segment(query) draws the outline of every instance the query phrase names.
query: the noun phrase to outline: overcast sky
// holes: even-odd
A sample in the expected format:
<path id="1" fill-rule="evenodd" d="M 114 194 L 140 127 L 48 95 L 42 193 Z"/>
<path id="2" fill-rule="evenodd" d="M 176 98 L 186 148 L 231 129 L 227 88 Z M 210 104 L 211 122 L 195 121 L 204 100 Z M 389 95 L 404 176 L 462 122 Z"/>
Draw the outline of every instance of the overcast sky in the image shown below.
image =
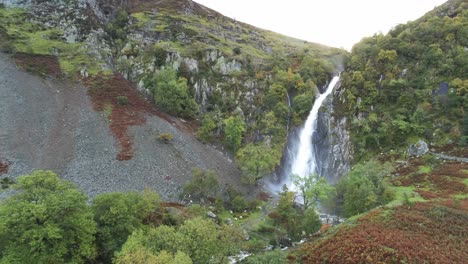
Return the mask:
<path id="1" fill-rule="evenodd" d="M 194 1 L 213 9 L 227 16 L 252 25 L 301 39 L 336 47 L 342 47 L 350 50 L 352 46 L 364 37 L 380 32 L 385 33 L 397 24 L 402 24 L 416 19 L 447 0 L 323 0 L 200 0 Z"/>

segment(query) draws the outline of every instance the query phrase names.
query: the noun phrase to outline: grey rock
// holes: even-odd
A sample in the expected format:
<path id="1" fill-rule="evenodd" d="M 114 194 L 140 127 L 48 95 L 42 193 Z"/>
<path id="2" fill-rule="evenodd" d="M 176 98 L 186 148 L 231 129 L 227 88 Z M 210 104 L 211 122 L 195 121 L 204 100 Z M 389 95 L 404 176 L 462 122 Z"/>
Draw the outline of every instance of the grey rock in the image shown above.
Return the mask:
<path id="1" fill-rule="evenodd" d="M 230 226 L 234 225 L 233 224 L 233 222 L 231 218 L 227 218 L 225 221 L 226 224 Z"/>
<path id="2" fill-rule="evenodd" d="M 213 211 L 208 211 L 207 214 L 208 217 L 215 219 L 217 219 L 217 215 L 212 212 Z"/>
<path id="3" fill-rule="evenodd" d="M 428 146 L 426 142 L 422 140 L 420 140 L 415 144 L 410 145 L 407 151 L 409 156 L 416 156 L 418 157 L 425 154 L 429 152 L 429 150 Z"/>

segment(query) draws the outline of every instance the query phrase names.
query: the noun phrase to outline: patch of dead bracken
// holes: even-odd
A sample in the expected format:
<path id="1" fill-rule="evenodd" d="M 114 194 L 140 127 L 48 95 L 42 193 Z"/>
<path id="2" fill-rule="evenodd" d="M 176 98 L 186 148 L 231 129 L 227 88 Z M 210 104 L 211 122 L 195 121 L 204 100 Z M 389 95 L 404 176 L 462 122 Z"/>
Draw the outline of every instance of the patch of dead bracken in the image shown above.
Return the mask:
<path id="1" fill-rule="evenodd" d="M 30 72 L 30 73 L 44 77 L 49 77 L 58 78 L 62 76 L 62 71 L 57 57 L 50 55 L 44 55 L 21 53 L 17 53 L 13 56 L 17 65 L 26 71 Z"/>
<path id="2" fill-rule="evenodd" d="M 466 221 L 468 221 L 468 215 L 462 206 L 449 203 L 443 205 L 435 203 L 428 202 L 426 203 L 417 203 L 410 207 L 406 206 L 398 207 L 389 212 L 382 209 L 376 209 L 358 220 L 358 225 L 348 228 L 341 228 L 336 235 L 326 240 L 320 240 L 315 243 L 307 243 L 299 250 L 299 256 L 290 255 L 290 259 L 303 263 L 464 263 L 468 256 L 465 246 L 468 242 Z"/>
<path id="3" fill-rule="evenodd" d="M 0 159 L 0 175 L 8 173 L 10 162 L 2 159 L 1 157 Z"/>
<path id="4" fill-rule="evenodd" d="M 130 126 L 137 126 L 145 124 L 147 115 L 155 115 L 167 121 L 181 130 L 191 131 L 190 122 L 180 120 L 160 111 L 139 92 L 134 86 L 120 74 L 116 74 L 109 76 L 97 76 L 83 80 L 88 87 L 88 94 L 92 99 L 94 110 L 99 111 L 103 111 L 107 116 L 110 128 L 119 145 L 120 150 L 117 156 L 117 160 L 130 160 L 133 156 L 133 140 L 128 130 Z"/>
<path id="5" fill-rule="evenodd" d="M 441 146 L 437 146 L 433 147 L 435 153 L 442 153 L 451 156 L 468 158 L 468 148 L 454 144 L 446 144 L 448 145 Z"/>

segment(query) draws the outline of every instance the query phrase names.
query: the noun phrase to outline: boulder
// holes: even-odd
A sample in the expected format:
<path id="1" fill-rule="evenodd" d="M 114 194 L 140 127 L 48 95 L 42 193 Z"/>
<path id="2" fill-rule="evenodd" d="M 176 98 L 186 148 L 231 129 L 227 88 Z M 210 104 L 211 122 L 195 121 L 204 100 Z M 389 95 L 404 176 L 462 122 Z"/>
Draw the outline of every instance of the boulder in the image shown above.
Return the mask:
<path id="1" fill-rule="evenodd" d="M 418 157 L 427 153 L 429 150 L 428 146 L 426 142 L 422 140 L 419 140 L 416 144 L 412 144 L 408 149 L 408 154 L 411 156 L 416 156 Z"/>
<path id="2" fill-rule="evenodd" d="M 215 219 L 217 218 L 217 215 L 212 212 L 213 211 L 208 211 L 207 214 L 208 217 Z"/>

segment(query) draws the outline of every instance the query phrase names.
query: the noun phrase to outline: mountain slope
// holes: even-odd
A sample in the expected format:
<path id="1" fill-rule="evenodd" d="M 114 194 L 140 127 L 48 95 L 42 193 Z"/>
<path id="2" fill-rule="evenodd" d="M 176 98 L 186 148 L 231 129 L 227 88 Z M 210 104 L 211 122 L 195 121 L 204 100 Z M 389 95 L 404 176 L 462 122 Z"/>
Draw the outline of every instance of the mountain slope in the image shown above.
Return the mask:
<path id="1" fill-rule="evenodd" d="M 252 183 L 273 171 L 280 163 L 289 127 L 302 123 L 311 106 L 313 93 L 323 86 L 341 63 L 344 51 L 287 37 L 236 21 L 188 0 L 134 1 L 18 1 L 4 1 L 0 9 L 0 49 L 12 54 L 18 66 L 45 79 L 36 78 L 14 70 L 8 58 L 2 55 L 4 67 L 2 93 L 17 94 L 19 98 L 38 97 L 45 101 L 8 101 L 2 102 L 5 112 L 2 129 L 1 156 L 3 164 L 9 164 L 8 176 L 16 176 L 34 169 L 49 168 L 78 183 L 91 195 L 102 192 L 143 189 L 147 184 L 168 198 L 174 198 L 180 187 L 191 175 L 191 168 L 197 166 L 207 169 L 215 169 L 220 175 L 222 183 L 233 185 L 245 190 L 240 183 L 241 173 L 236 166 L 241 166 L 244 181 Z M 228 158 L 245 147 L 263 149 L 258 158 L 268 165 L 259 171 L 247 164 L 235 163 Z M 158 133 L 170 133 L 175 136 L 172 144 L 163 144 L 156 140 Z M 16 130 L 39 131 L 27 145 Z M 14 88 L 11 82 L 30 78 L 30 84 Z M 194 132 L 200 140 L 218 146 L 219 151 L 196 140 Z M 20 118 L 25 123 L 15 123 L 16 112 L 23 113 Z M 188 118 L 186 122 L 173 116 Z M 10 75 L 19 77 L 6 81 Z"/>
<path id="2" fill-rule="evenodd" d="M 466 48 L 468 44 L 468 17 L 466 1 L 449 1 L 416 21 L 396 27 L 386 35 L 376 35 L 364 39 L 353 47 L 352 54 L 346 70 L 343 74 L 343 94 L 341 100 L 337 105 L 342 114 L 349 117 L 356 150 L 361 155 L 391 150 L 397 147 L 404 147 L 420 138 L 430 141 L 435 147 L 453 143 L 461 146 L 466 145 L 468 122 L 466 117 L 467 101 L 468 58 Z"/>
<path id="3" fill-rule="evenodd" d="M 2 114 L 0 118 L 0 156 L 9 163 L 8 172 L 1 177 L 15 177 L 39 169 L 49 169 L 57 172 L 64 178 L 77 183 L 90 197 L 103 192 L 142 190 L 147 187 L 157 190 L 165 199 L 176 200 L 181 185 L 191 177 L 192 167 L 198 167 L 214 169 L 220 174 L 222 183 L 238 186 L 235 180 L 239 173 L 235 165 L 224 157 L 222 153 L 197 141 L 192 134 L 178 129 L 166 120 L 150 113 L 144 114 L 145 122 L 137 126 L 131 126 L 129 130 L 133 143 L 133 159 L 120 161 L 115 158 L 120 150 L 108 126 L 109 121 L 103 113 L 93 111 L 93 103 L 87 95 L 86 89 L 83 85 L 67 81 L 45 80 L 19 70 L 7 56 L 0 54 L 0 91 L 3 95 L 0 100 Z M 157 134 L 163 132 L 172 133 L 174 138 L 172 143 L 166 144 L 157 140 Z"/>

